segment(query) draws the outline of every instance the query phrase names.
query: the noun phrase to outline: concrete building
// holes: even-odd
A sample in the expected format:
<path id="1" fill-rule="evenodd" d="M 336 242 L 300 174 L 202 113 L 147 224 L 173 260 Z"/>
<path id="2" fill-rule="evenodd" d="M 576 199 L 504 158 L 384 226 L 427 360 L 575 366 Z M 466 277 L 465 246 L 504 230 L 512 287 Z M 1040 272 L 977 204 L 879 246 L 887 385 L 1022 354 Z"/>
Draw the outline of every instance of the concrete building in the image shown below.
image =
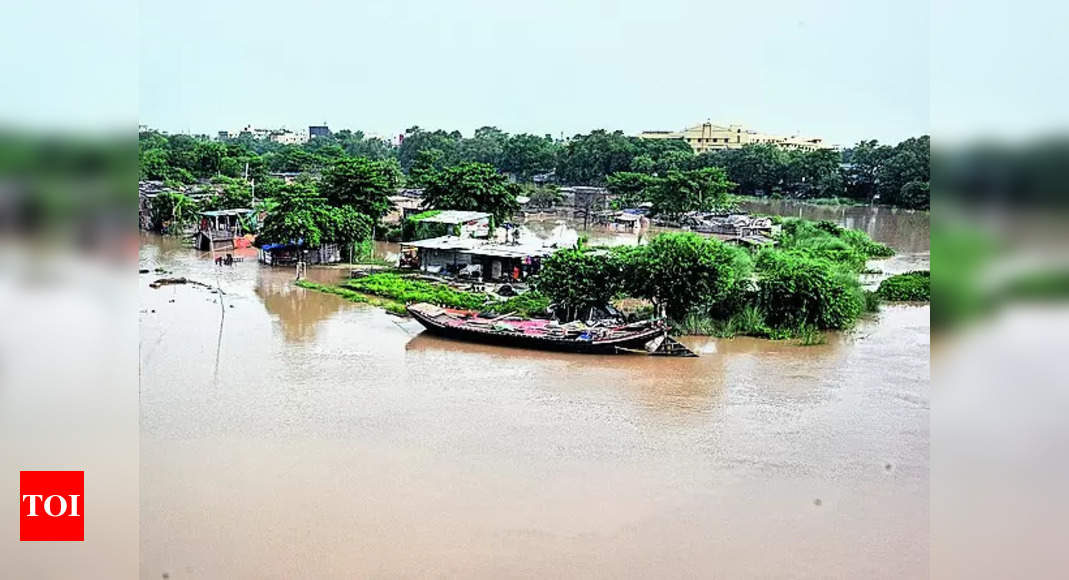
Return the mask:
<path id="1" fill-rule="evenodd" d="M 328 126 L 324 124 L 325 125 L 313 126 L 309 126 L 308 134 L 310 139 L 311 138 L 322 136 L 323 137 L 330 136 L 331 132 Z"/>
<path id="2" fill-rule="evenodd" d="M 272 133 L 270 137 L 271 141 L 282 144 L 291 145 L 302 144 L 308 141 L 308 134 L 301 132 L 295 132 L 284 129 Z"/>
<path id="3" fill-rule="evenodd" d="M 690 145 L 696 154 L 712 150 L 740 148 L 750 144 L 770 144 L 788 150 L 814 151 L 820 149 L 834 149 L 820 138 L 793 136 L 785 136 L 762 133 L 734 124 L 727 126 L 715 125 L 708 121 L 679 131 L 643 131 L 638 137 L 645 139 L 682 139 Z"/>

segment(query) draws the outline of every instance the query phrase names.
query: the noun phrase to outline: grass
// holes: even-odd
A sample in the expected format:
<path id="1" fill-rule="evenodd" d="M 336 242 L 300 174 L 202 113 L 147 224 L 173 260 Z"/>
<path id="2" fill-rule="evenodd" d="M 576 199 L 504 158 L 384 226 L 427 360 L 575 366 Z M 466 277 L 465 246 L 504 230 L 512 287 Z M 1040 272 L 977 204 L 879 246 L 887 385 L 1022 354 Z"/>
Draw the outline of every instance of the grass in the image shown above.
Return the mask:
<path id="1" fill-rule="evenodd" d="M 337 286 L 321 284 L 305 280 L 297 280 L 296 285 L 300 287 L 321 292 L 339 296 L 348 301 L 356 303 L 364 303 L 385 309 L 388 312 L 399 315 L 407 315 L 407 311 L 404 304 L 395 301 L 358 292 Z"/>
<path id="2" fill-rule="evenodd" d="M 459 291 L 446 285 L 403 277 L 393 273 L 376 273 L 364 277 L 348 280 L 340 284 L 343 288 L 390 299 L 403 304 L 418 302 L 425 302 L 447 307 L 466 309 L 481 309 L 487 304 L 486 294 Z"/>
<path id="3" fill-rule="evenodd" d="M 427 302 L 440 306 L 505 314 L 513 312 L 523 316 L 536 317 L 544 316 L 550 300 L 534 290 L 502 301 L 495 301 L 487 294 L 461 291 L 444 284 L 403 277 L 395 273 L 383 272 L 347 280 L 338 285 L 329 285 L 303 280 L 297 282 L 297 286 L 339 296 L 349 301 L 369 304 L 383 308 L 392 313 L 406 315 L 405 305 L 417 302 Z"/>
<path id="4" fill-rule="evenodd" d="M 699 313 L 691 313 L 679 321 L 669 320 L 673 334 L 705 336 L 712 336 L 720 338 L 733 338 L 737 336 L 747 336 L 777 340 L 797 339 L 799 345 L 806 346 L 825 344 L 827 339 L 825 333 L 815 326 L 805 324 L 796 328 L 784 327 L 770 327 L 767 323 L 763 312 L 757 306 L 747 305 L 743 309 L 726 319 L 719 319 Z"/>
<path id="5" fill-rule="evenodd" d="M 799 346 L 812 346 L 824 344 L 826 343 L 826 334 L 819 329 L 813 326 L 806 325 L 801 327 L 797 332 L 798 342 Z"/>
<path id="6" fill-rule="evenodd" d="M 876 293 L 881 299 L 892 301 L 930 301 L 930 270 L 919 270 L 896 275 L 882 281 Z"/>

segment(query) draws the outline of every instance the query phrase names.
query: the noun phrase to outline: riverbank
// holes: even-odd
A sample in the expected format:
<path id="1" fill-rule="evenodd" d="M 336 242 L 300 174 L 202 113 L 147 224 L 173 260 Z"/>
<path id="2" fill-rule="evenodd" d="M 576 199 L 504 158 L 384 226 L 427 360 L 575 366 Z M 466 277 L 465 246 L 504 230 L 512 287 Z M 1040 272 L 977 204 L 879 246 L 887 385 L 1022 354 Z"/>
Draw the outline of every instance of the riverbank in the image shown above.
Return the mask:
<path id="1" fill-rule="evenodd" d="M 797 218 L 775 218 L 780 230 L 775 237 L 776 245 L 745 250 L 690 233 L 662 233 L 647 245 L 601 248 L 583 247 L 559 250 L 544 261 L 542 271 L 532 279 L 535 290 L 509 299 L 399 272 L 378 272 L 351 278 L 333 285 L 302 281 L 299 286 L 339 296 L 352 302 L 368 303 L 404 316 L 406 303 L 424 302 L 444 307 L 498 313 L 513 312 L 526 317 L 545 317 L 551 302 L 558 306 L 557 311 L 576 315 L 607 304 L 607 300 L 629 301 L 640 306 L 629 313 L 631 319 L 666 313 L 675 333 L 724 337 L 747 336 L 778 340 L 793 339 L 808 345 L 824 343 L 824 332 L 851 328 L 862 315 L 879 310 L 879 296 L 861 287 L 860 274 L 871 271 L 870 260 L 891 257 L 895 251 L 860 232 L 825 221 L 816 222 Z"/>

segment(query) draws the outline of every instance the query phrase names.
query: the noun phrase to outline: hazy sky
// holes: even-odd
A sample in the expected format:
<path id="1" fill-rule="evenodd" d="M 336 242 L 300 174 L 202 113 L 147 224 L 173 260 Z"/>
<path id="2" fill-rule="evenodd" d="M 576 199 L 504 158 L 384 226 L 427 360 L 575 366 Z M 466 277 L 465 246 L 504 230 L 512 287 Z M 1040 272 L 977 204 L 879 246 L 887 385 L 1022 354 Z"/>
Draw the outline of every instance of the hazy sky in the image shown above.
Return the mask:
<path id="1" fill-rule="evenodd" d="M 304 128 L 325 121 L 334 129 L 349 128 L 390 136 L 412 126 L 461 130 L 467 135 L 478 126 L 494 125 L 506 131 L 572 135 L 598 128 L 620 129 L 632 134 L 645 129 L 678 129 L 695 122 L 739 123 L 770 132 L 811 134 L 845 146 L 865 137 L 893 142 L 929 131 L 929 2 L 916 0 L 874 1 L 607 1 L 555 0 L 544 2 L 413 0 L 262 0 L 244 3 L 215 0 L 185 0 L 181 2 L 142 1 L 140 12 L 140 122 L 163 130 L 211 133 L 243 126 Z"/>

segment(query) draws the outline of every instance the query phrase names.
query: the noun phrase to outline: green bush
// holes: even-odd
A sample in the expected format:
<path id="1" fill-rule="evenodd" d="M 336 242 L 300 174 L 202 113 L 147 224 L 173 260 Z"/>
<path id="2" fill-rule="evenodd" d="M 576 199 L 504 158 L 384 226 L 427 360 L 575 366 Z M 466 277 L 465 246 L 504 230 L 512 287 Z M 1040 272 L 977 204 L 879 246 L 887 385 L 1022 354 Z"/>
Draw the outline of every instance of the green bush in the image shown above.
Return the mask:
<path id="1" fill-rule="evenodd" d="M 670 317 L 680 319 L 699 307 L 717 314 L 734 311 L 736 299 L 745 292 L 747 280 L 752 271 L 752 262 L 747 251 L 692 233 L 671 233 L 658 235 L 646 246 L 638 248 L 624 255 L 626 276 L 625 287 L 630 295 L 649 299 L 664 307 Z"/>
<path id="2" fill-rule="evenodd" d="M 833 222 L 825 220 L 816 222 L 797 218 L 785 218 L 782 223 L 782 228 L 778 239 L 781 249 L 793 250 L 814 258 L 823 258 L 849 267 L 856 272 L 864 269 L 866 259 L 888 257 L 894 255 L 894 251 L 886 245 L 874 241 L 866 234 L 858 230 L 845 228 Z"/>
<path id="3" fill-rule="evenodd" d="M 877 291 L 878 297 L 890 301 L 930 301 L 930 270 L 914 271 L 893 276 L 882 281 Z"/>
<path id="4" fill-rule="evenodd" d="M 774 250 L 764 250 L 759 256 L 758 304 L 764 313 L 767 322 L 771 327 L 800 329 L 807 325 L 814 326 L 820 329 L 840 329 L 850 327 L 861 313 L 866 303 L 855 274 L 838 267 L 827 259 L 809 258 L 793 253 Z"/>
<path id="5" fill-rule="evenodd" d="M 543 260 L 536 281 L 536 289 L 550 300 L 564 307 L 567 312 L 565 318 L 582 315 L 588 308 L 604 306 L 620 291 L 626 278 L 623 268 L 623 254 L 604 250 L 564 249 L 555 252 Z"/>

